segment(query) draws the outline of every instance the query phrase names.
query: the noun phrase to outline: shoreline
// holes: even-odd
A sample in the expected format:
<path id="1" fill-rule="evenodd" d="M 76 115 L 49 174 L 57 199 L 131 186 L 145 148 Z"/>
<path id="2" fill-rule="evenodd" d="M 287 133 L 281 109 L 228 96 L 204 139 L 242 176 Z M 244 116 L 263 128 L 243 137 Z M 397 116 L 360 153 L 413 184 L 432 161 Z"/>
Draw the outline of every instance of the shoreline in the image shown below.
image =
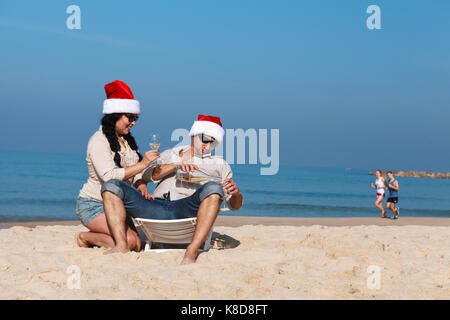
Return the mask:
<path id="1" fill-rule="evenodd" d="M 306 218 L 266 217 L 244 216 L 218 216 L 214 226 L 237 227 L 248 225 L 283 226 L 311 226 L 316 225 L 334 227 L 367 226 L 371 225 L 382 226 L 405 226 L 409 225 L 428 226 L 450 226 L 450 218 L 418 217 L 402 217 L 398 220 L 386 219 L 382 219 L 378 217 L 370 218 L 365 217 L 349 218 Z M 73 226 L 82 225 L 79 220 L 58 220 L 56 221 L 37 221 L 15 222 L 0 222 L 0 227 L 8 227 L 20 226 L 33 228 L 37 226 L 54 226 L 58 225 L 67 226 Z"/>

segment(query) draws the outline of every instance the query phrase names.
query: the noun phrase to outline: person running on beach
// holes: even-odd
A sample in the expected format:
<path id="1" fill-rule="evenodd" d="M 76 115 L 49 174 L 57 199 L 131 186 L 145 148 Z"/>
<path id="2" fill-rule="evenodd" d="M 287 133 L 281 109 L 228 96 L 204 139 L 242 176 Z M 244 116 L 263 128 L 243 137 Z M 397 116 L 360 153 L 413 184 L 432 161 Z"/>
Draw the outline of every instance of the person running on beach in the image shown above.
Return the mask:
<path id="1" fill-rule="evenodd" d="M 389 170 L 387 173 L 389 180 L 387 183 L 387 185 L 389 193 L 388 198 L 386 204 L 386 208 L 391 210 L 393 212 L 394 218 L 394 219 L 398 219 L 399 212 L 399 208 L 394 205 L 398 203 L 398 198 L 399 184 L 397 180 L 394 177 L 393 173 Z"/>
<path id="2" fill-rule="evenodd" d="M 101 192 L 107 220 L 116 244 L 114 248 L 104 253 L 127 252 L 130 248 L 126 245 L 125 222 L 127 217 L 168 220 L 197 217 L 197 223 L 192 241 L 187 248 L 181 263 L 185 264 L 195 262 L 200 247 L 214 223 L 219 211 L 221 202 L 224 198 L 231 210 L 237 210 L 242 206 L 243 197 L 238 187 L 232 178 L 231 168 L 223 158 L 211 155 L 212 150 L 222 142 L 224 133 L 219 117 L 199 115 L 190 131 L 191 145 L 176 147 L 163 152 L 157 164 L 153 165 L 144 172 L 143 177 L 145 181 L 159 182 L 153 194 L 155 199 L 146 199 L 133 187 L 120 180 L 114 179 L 103 184 Z M 208 175 L 218 177 L 218 182 L 208 181 L 180 180 L 181 174 L 195 171 L 202 171 Z"/>
<path id="3" fill-rule="evenodd" d="M 382 201 L 385 196 L 385 188 L 386 190 L 385 180 L 382 174 L 381 170 L 376 170 L 376 176 L 375 185 L 373 182 L 370 186 L 374 189 L 376 189 L 377 195 L 376 202 L 375 200 L 375 205 L 381 212 L 382 213 L 381 218 L 386 218 L 386 213 L 383 207 Z"/>
<path id="4" fill-rule="evenodd" d="M 114 247 L 115 243 L 110 233 L 106 219 L 100 191 L 103 183 L 113 178 L 118 179 L 128 185 L 133 184 L 144 195 L 148 196 L 147 184 L 142 181 L 142 171 L 148 167 L 159 157 L 158 150 L 147 151 L 143 158 L 139 152 L 134 138 L 129 131 L 135 125 L 140 113 L 140 103 L 135 100 L 130 88 L 122 81 L 117 80 L 104 86 L 107 97 L 103 105 L 103 116 L 99 130 L 92 135 L 88 142 L 86 159 L 89 173 L 89 178 L 80 191 L 76 204 L 76 214 L 84 226 L 88 228 L 90 232 L 81 232 L 76 235 L 76 243 L 81 247 L 101 246 L 106 247 Z M 128 220 L 126 232 L 127 244 L 130 250 L 140 251 L 140 239 L 132 222 Z"/>

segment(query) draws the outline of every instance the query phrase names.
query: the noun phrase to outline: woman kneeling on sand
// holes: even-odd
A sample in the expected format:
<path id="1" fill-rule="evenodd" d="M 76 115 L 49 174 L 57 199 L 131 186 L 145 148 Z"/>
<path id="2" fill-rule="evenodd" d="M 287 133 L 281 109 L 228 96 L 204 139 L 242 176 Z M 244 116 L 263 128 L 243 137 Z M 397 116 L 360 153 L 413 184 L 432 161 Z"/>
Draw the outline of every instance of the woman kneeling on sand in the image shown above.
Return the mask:
<path id="1" fill-rule="evenodd" d="M 150 198 L 146 183 L 141 180 L 143 170 L 150 166 L 153 161 L 157 159 L 159 150 L 147 151 L 143 158 L 139 152 L 134 138 L 130 133 L 130 129 L 135 125 L 140 113 L 140 104 L 134 97 L 130 89 L 124 82 L 117 80 L 106 85 L 105 89 L 107 96 L 103 106 L 103 116 L 99 130 L 90 137 L 87 149 L 87 163 L 89 174 L 88 180 L 84 185 L 79 194 L 76 206 L 76 215 L 91 232 L 82 232 L 76 235 L 77 244 L 81 247 L 99 246 L 106 247 L 114 247 L 115 243 L 110 233 L 104 212 L 100 189 L 103 183 L 111 179 L 119 179 L 135 186 L 145 198 Z M 140 251 L 141 242 L 132 221 L 127 221 L 127 235 L 129 250 Z"/>
<path id="2" fill-rule="evenodd" d="M 382 213 L 381 218 L 385 218 L 386 217 L 386 213 L 383 207 L 382 202 L 385 196 L 385 191 L 386 187 L 385 180 L 383 176 L 381 170 L 376 170 L 376 177 L 375 184 L 372 183 L 371 186 L 372 188 L 376 189 L 377 195 L 376 202 L 375 200 L 375 205 L 381 212 Z"/>

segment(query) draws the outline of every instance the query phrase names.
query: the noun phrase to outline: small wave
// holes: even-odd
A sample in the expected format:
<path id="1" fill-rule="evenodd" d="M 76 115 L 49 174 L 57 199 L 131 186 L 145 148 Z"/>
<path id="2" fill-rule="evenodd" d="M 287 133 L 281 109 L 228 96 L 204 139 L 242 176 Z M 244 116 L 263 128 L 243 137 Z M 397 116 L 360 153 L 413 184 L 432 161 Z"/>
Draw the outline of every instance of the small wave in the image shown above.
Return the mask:
<path id="1" fill-rule="evenodd" d="M 334 197 L 343 198 L 341 197 L 348 198 L 373 198 L 373 194 L 355 194 L 343 193 L 321 192 L 314 192 L 292 191 L 286 191 L 264 190 L 245 190 L 245 189 L 241 191 L 244 194 L 248 193 L 249 194 L 273 195 L 289 196 L 318 197 Z"/>
<path id="2" fill-rule="evenodd" d="M 18 206 L 19 205 L 31 205 L 56 206 L 75 206 L 76 202 L 76 199 L 40 199 L 33 198 L 29 199 L 25 198 L 2 198 L 4 199 L 0 199 L 0 205 Z"/>
<path id="3" fill-rule="evenodd" d="M 17 222 L 38 221 L 69 221 L 77 219 L 75 218 L 77 217 L 71 218 L 56 216 L 42 216 L 36 215 L 38 216 L 26 215 L 19 215 L 17 216 L 0 214 L 0 221 L 3 222 Z"/>
<path id="4" fill-rule="evenodd" d="M 14 176 L 19 177 L 23 177 L 29 179 L 34 179 L 38 180 L 43 179 L 52 179 L 64 181 L 82 181 L 86 178 L 85 175 L 81 175 L 59 174 L 42 174 L 36 173 L 32 174 L 26 173 L 19 173 Z"/>
<path id="5" fill-rule="evenodd" d="M 332 216 L 341 213 L 345 213 L 345 217 L 353 214 L 360 215 L 365 212 L 373 212 L 378 209 L 371 207 L 332 206 L 324 205 L 316 205 L 292 203 L 266 203 L 260 204 L 252 203 L 244 204 L 245 208 L 261 211 L 266 211 L 276 209 L 280 212 L 288 212 L 291 214 L 297 215 L 300 217 L 306 213 L 324 214 L 328 213 Z M 400 208 L 400 215 L 403 216 L 428 217 L 450 217 L 450 210 L 430 209 L 408 208 Z"/>
<path id="6" fill-rule="evenodd" d="M 281 196 L 294 197 L 317 198 L 337 198 L 360 199 L 375 199 L 375 195 L 373 192 L 361 194 L 349 193 L 320 192 L 289 191 L 264 190 L 250 189 L 243 189 L 242 192 L 243 194 L 262 195 Z M 403 197 L 400 199 L 405 200 L 411 199 L 415 201 L 420 200 L 425 200 L 429 201 L 432 200 L 437 201 L 448 200 L 438 197 L 427 196 L 413 195 L 415 196 Z"/>
<path id="7" fill-rule="evenodd" d="M 372 208 L 360 207 L 338 206 L 316 205 L 305 204 L 291 203 L 266 203 L 262 204 L 249 204 L 245 206 L 254 209 L 268 208 L 279 209 L 298 211 L 306 211 L 310 210 L 317 211 L 336 211 L 357 212 L 361 212 L 361 210 L 367 210 Z"/>

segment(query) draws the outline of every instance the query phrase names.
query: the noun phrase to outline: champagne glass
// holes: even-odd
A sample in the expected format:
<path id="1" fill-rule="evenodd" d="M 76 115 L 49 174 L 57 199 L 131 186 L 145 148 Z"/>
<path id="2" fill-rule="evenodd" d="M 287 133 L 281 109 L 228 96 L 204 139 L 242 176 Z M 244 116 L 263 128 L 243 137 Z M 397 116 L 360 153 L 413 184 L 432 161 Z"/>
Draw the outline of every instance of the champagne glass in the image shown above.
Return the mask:
<path id="1" fill-rule="evenodd" d="M 152 135 L 149 140 L 149 145 L 152 150 L 156 150 L 159 149 L 160 145 L 160 138 L 158 134 L 152 134 Z"/>
<path id="2" fill-rule="evenodd" d="M 149 140 L 149 145 L 152 150 L 158 150 L 160 146 L 160 138 L 158 134 L 152 134 Z M 160 164 L 160 160 L 158 159 L 157 158 L 154 162 L 155 165 L 159 165 Z"/>
<path id="3" fill-rule="evenodd" d="M 225 199 L 227 196 L 228 195 L 226 191 L 224 189 L 223 192 L 224 190 L 224 195 L 222 203 L 224 204 L 222 205 L 224 206 L 220 207 L 219 211 L 222 212 L 229 211 L 231 210 L 227 207 Z M 223 181 L 222 182 L 223 184 Z"/>

